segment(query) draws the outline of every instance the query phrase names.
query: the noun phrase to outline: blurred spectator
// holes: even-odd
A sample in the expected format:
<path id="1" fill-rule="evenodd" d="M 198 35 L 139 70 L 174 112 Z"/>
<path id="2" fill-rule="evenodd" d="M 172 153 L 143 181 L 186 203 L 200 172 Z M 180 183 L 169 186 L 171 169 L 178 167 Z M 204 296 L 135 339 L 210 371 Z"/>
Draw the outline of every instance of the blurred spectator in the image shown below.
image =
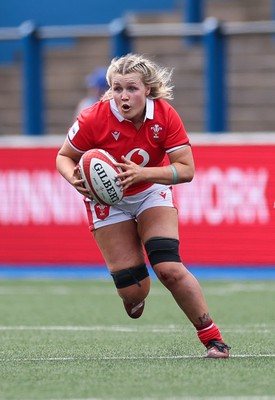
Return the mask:
<path id="1" fill-rule="evenodd" d="M 86 76 L 85 81 L 85 85 L 87 89 L 87 94 L 78 104 L 75 111 L 75 117 L 84 109 L 90 107 L 100 99 L 108 88 L 109 88 L 106 80 L 106 76 L 107 68 L 105 67 L 100 67 L 95 69 L 92 73 Z"/>

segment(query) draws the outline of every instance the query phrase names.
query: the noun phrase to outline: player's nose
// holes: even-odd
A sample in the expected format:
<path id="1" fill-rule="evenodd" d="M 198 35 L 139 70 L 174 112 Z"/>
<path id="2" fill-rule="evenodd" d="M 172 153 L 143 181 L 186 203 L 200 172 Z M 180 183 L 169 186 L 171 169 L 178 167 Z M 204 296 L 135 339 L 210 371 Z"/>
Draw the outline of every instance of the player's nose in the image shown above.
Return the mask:
<path id="1" fill-rule="evenodd" d="M 129 98 L 128 92 L 125 90 L 123 90 L 121 94 L 121 99 L 124 100 L 128 100 Z"/>

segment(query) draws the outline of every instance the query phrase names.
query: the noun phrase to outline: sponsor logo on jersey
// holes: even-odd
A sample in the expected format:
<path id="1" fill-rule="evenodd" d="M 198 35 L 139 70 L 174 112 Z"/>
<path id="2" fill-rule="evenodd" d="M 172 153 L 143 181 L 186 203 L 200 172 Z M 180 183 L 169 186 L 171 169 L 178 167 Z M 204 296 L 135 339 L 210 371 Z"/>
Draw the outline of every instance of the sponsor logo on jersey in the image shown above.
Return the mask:
<path id="1" fill-rule="evenodd" d="M 125 157 L 129 160 L 134 162 L 139 165 L 143 167 L 147 165 L 150 159 L 149 154 L 144 150 L 140 148 L 136 148 L 127 153 Z"/>

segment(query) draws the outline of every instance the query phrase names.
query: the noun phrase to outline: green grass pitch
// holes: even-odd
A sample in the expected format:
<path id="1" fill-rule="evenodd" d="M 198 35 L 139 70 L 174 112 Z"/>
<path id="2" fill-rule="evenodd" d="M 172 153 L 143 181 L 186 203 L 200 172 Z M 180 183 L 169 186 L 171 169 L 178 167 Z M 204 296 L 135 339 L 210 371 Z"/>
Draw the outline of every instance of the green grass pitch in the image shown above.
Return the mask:
<path id="1" fill-rule="evenodd" d="M 159 282 L 153 281 L 144 313 L 139 320 L 131 320 L 126 314 L 112 282 L 95 280 L 3 280 L 0 285 L 0 400 L 145 400 L 270 400 L 275 398 L 275 281 L 251 281 L 201 282 L 213 318 L 221 329 L 225 341 L 232 346 L 232 357 L 227 360 L 210 360 L 203 358 L 205 350 L 198 340 L 194 328 L 179 309 L 169 293 Z"/>

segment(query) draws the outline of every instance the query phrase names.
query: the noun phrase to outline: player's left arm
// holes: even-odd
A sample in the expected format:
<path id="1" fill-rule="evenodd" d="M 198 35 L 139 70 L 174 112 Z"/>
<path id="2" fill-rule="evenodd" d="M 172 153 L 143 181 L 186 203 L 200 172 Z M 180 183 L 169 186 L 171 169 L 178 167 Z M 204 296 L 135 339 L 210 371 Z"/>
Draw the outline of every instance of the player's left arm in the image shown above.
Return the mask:
<path id="1" fill-rule="evenodd" d="M 193 155 L 191 146 L 188 144 L 181 148 L 171 152 L 168 155 L 170 163 L 169 168 L 172 169 L 173 179 L 173 183 L 180 183 L 191 182 L 194 176 L 195 171 L 195 167 Z"/>
<path id="2" fill-rule="evenodd" d="M 144 181 L 170 185 L 175 184 L 189 182 L 193 179 L 195 169 L 191 145 L 186 145 L 168 153 L 170 165 L 155 167 L 142 167 L 129 160 L 124 157 L 121 158 L 123 162 L 116 164 L 123 169 L 123 172 L 117 176 L 122 180 L 121 184 L 125 190 L 132 184 L 137 182 Z"/>

